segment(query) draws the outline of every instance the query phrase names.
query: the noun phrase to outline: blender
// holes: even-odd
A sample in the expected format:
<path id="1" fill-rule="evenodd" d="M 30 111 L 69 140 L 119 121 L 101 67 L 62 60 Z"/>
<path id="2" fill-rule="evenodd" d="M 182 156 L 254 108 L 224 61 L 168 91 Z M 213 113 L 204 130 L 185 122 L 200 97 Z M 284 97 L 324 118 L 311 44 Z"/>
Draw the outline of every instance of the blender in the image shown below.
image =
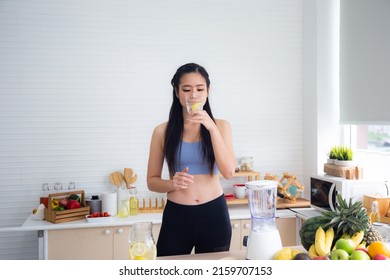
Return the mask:
<path id="1" fill-rule="evenodd" d="M 278 181 L 269 180 L 261 180 L 257 181 L 251 181 L 246 183 L 248 202 L 251 215 L 251 230 L 249 236 L 244 236 L 244 245 L 246 245 L 247 249 L 246 259 L 251 260 L 271 260 L 274 254 L 282 248 L 282 244 L 279 232 L 275 224 L 276 201 Z"/>

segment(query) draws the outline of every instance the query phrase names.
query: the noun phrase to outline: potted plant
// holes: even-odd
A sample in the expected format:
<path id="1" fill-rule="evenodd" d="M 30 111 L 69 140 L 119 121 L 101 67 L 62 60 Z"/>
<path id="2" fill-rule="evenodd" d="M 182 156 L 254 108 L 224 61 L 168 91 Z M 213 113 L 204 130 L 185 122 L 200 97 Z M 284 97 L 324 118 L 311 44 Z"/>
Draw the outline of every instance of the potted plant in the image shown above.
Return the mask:
<path id="1" fill-rule="evenodd" d="M 353 153 L 351 148 L 344 146 L 337 146 L 335 152 L 336 154 L 335 165 L 344 166 L 351 166 L 354 164 L 353 159 Z"/>
<path id="2" fill-rule="evenodd" d="M 327 154 L 328 158 L 327 159 L 327 163 L 330 164 L 334 164 L 334 163 L 337 158 L 337 149 L 339 149 L 335 146 L 333 146 Z"/>

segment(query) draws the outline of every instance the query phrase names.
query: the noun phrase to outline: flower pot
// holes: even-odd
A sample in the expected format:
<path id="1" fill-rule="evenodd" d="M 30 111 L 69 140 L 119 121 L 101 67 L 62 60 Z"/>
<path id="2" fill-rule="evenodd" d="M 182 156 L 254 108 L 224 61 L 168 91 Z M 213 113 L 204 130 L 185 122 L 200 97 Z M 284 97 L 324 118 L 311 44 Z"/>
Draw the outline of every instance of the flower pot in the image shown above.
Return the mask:
<path id="1" fill-rule="evenodd" d="M 335 159 L 332 159 L 328 158 L 327 161 L 328 164 L 334 164 L 335 163 Z"/>
<path id="2" fill-rule="evenodd" d="M 337 158 L 334 162 L 335 165 L 342 166 L 348 166 L 350 167 L 355 165 L 354 161 L 350 160 L 337 160 Z"/>

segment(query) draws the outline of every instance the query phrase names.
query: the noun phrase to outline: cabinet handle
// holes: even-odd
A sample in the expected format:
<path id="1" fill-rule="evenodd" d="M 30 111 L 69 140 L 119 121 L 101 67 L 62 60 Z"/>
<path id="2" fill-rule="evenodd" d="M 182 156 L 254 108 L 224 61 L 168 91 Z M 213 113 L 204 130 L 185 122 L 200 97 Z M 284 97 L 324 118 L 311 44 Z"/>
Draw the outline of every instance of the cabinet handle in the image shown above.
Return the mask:
<path id="1" fill-rule="evenodd" d="M 244 223 L 244 228 L 246 229 L 250 228 L 250 224 L 246 223 L 245 225 Z"/>
<path id="2" fill-rule="evenodd" d="M 112 232 L 108 229 L 105 229 L 104 232 L 105 235 L 108 235 Z"/>
<path id="3" fill-rule="evenodd" d="M 117 233 L 121 234 L 125 231 L 121 228 L 119 228 L 117 231 Z"/>
<path id="4" fill-rule="evenodd" d="M 237 224 L 233 224 L 233 229 L 235 229 L 239 228 L 239 225 Z"/>

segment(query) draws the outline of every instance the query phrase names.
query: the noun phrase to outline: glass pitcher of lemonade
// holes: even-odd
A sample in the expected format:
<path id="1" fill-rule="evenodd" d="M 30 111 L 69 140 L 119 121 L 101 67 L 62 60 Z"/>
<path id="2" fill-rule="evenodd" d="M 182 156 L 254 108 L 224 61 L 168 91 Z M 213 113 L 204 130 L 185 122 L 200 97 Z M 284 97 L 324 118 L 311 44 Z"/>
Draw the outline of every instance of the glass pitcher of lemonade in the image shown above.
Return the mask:
<path id="1" fill-rule="evenodd" d="M 132 260 L 155 260 L 156 258 L 157 252 L 155 243 L 153 239 L 152 230 L 152 222 L 137 222 L 132 225 L 129 237 L 129 258 Z"/>

